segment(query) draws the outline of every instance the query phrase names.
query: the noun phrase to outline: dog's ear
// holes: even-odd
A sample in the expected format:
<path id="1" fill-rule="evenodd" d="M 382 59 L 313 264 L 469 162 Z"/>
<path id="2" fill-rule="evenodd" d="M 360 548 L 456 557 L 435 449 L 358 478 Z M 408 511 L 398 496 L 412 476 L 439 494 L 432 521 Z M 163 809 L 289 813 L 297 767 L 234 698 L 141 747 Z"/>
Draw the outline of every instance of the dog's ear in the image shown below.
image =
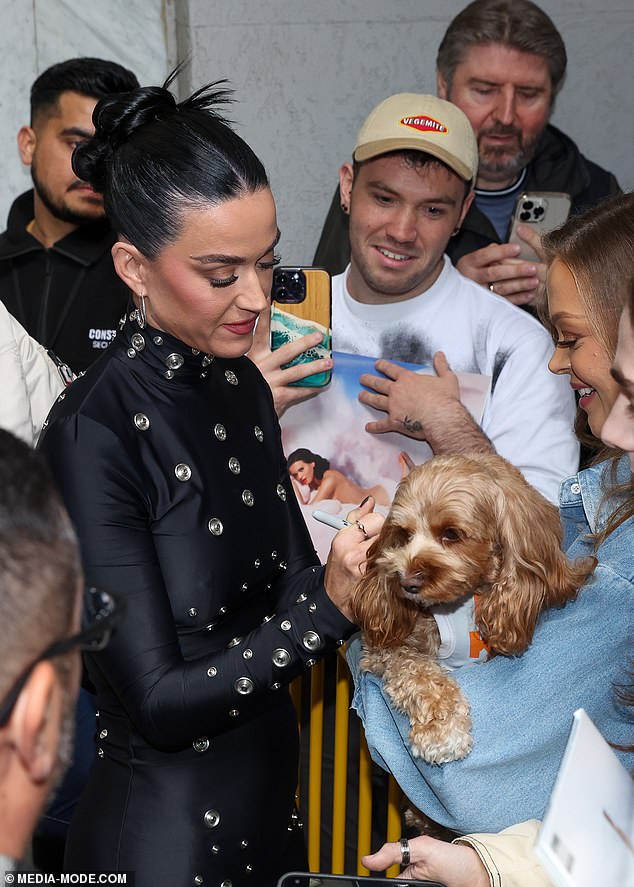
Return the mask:
<path id="1" fill-rule="evenodd" d="M 352 620 L 362 628 L 366 640 L 371 647 L 380 647 L 393 646 L 402 642 L 413 630 L 416 617 L 416 606 L 402 597 L 396 575 L 387 570 L 384 554 L 389 548 L 396 546 L 395 527 L 390 522 L 388 517 L 379 535 L 369 549 L 365 573 L 353 590 L 351 599 Z"/>
<path id="2" fill-rule="evenodd" d="M 522 653 L 530 644 L 541 613 L 548 608 L 561 606 L 573 599 L 596 565 L 595 558 L 583 558 L 573 563 L 561 552 L 562 530 L 558 509 L 525 481 L 519 471 L 506 463 L 495 476 L 497 523 L 499 537 L 501 566 L 498 578 L 480 598 L 478 609 L 478 624 L 491 652 L 513 655 Z"/>

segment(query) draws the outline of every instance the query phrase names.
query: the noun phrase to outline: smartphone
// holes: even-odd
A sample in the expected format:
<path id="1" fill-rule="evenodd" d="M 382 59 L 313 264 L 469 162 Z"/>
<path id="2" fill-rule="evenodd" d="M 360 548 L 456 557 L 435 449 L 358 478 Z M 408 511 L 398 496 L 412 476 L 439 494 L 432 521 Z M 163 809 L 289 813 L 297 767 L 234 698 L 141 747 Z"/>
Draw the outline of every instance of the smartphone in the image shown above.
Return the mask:
<path id="1" fill-rule="evenodd" d="M 508 242 L 520 245 L 521 249 L 519 258 L 530 262 L 541 261 L 539 257 L 517 234 L 517 225 L 529 225 L 535 231 L 541 235 L 553 230 L 563 224 L 569 215 L 571 203 L 570 195 L 562 192 L 525 192 L 518 197 L 514 210 Z"/>
<path id="2" fill-rule="evenodd" d="M 391 887 L 428 887 L 445 887 L 440 883 L 435 881 L 403 880 L 398 878 L 390 879 L 379 877 L 354 876 L 350 875 L 338 875 L 311 873 L 291 872 L 281 877 L 276 887 L 370 887 L 382 885 L 391 885 Z"/>
<path id="3" fill-rule="evenodd" d="M 325 269 L 309 267 L 279 267 L 274 270 L 272 289 L 271 334 L 271 349 L 276 349 L 307 334 L 317 331 L 322 334 L 322 342 L 300 355 L 284 367 L 331 356 L 332 343 L 331 324 L 331 282 L 329 273 Z M 323 387 L 331 381 L 331 371 L 313 374 L 290 385 L 303 387 Z"/>

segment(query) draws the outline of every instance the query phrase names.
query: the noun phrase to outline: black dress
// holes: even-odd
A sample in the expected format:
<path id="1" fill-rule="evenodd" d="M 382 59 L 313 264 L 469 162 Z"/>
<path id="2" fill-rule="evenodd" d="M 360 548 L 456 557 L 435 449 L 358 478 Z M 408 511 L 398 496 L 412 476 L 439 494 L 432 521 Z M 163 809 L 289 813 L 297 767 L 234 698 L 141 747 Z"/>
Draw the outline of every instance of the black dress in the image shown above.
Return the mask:
<path id="1" fill-rule="evenodd" d="M 131 310 L 115 342 L 87 374 L 74 383 L 52 410 L 41 443 L 79 534 L 87 581 L 111 590 L 126 600 L 125 620 L 104 652 L 90 656 L 87 666 L 98 697 L 97 755 L 71 827 L 65 868 L 75 871 L 135 871 L 136 887 L 273 886 L 281 872 L 306 866 L 301 836 L 290 827 L 297 773 L 298 738 L 296 716 L 286 687 L 290 681 L 354 630 L 325 594 L 323 576 L 290 485 L 269 387 L 249 359 L 223 360 L 200 354 L 172 337 L 138 324 Z"/>

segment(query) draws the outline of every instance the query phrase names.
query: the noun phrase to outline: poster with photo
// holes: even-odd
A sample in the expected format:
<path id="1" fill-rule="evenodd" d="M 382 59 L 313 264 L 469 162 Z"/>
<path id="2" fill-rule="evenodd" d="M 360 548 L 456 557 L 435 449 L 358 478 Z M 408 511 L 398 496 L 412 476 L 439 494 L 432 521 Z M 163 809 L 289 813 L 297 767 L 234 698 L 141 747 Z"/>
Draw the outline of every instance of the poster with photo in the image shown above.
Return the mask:
<path id="1" fill-rule="evenodd" d="M 417 465 L 431 457 L 431 450 L 425 442 L 414 440 L 398 433 L 372 434 L 365 430 L 365 424 L 385 415 L 359 402 L 358 397 L 362 389 L 358 378 L 365 373 L 378 374 L 375 368 L 376 358 L 337 352 L 333 352 L 334 369 L 331 383 L 314 397 L 287 410 L 281 420 L 283 446 L 298 499 L 319 556 L 325 561 L 334 531 L 313 519 L 312 510 L 317 509 L 343 517 L 367 495 L 372 493 L 377 503 L 377 510 L 387 512 L 397 485 L 408 469 L 405 454 Z M 490 377 L 473 374 L 458 373 L 461 400 L 476 422 L 480 423 L 490 387 Z M 433 367 L 400 363 L 400 365 L 421 373 L 433 374 Z"/>

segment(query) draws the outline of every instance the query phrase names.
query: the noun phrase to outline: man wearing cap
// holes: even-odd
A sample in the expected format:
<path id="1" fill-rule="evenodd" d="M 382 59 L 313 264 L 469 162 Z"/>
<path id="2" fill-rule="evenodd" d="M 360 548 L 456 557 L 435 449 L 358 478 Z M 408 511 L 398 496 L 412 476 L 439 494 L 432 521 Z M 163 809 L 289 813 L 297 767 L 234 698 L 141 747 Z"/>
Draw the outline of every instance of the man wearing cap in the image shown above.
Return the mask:
<path id="1" fill-rule="evenodd" d="M 549 16 L 531 0 L 474 0 L 452 20 L 440 44 L 437 57 L 437 95 L 456 104 L 468 117 L 476 135 L 479 151 L 479 165 L 474 198 L 460 231 L 450 242 L 447 253 L 462 273 L 518 304 L 533 304 L 545 277 L 545 263 L 518 261 L 519 246 L 505 243 L 516 199 L 525 191 L 565 192 L 571 197 L 571 213 L 579 212 L 620 189 L 614 176 L 583 156 L 574 142 L 549 122 L 556 96 L 563 83 L 567 61 L 564 41 Z M 313 262 L 337 274 L 348 262 L 347 220 L 340 207 L 340 195 L 337 191 L 331 205 Z M 538 251 L 540 239 L 525 224 L 519 233 Z"/>
<path id="2" fill-rule="evenodd" d="M 561 479 L 577 471 L 578 449 L 572 433 L 574 404 L 570 387 L 546 369 L 553 344 L 544 329 L 534 318 L 457 272 L 444 252 L 451 237 L 456 234 L 472 202 L 478 162 L 477 142 L 468 119 L 455 105 L 432 96 L 405 93 L 389 97 L 374 109 L 359 132 L 351 163 L 345 163 L 340 172 L 341 201 L 349 217 L 351 257 L 347 270 L 333 279 L 333 337 L 336 350 L 377 357 L 381 376 L 363 375 L 360 381 L 367 389 L 359 398 L 380 412 L 366 428 L 371 434 L 396 431 L 413 438 L 427 440 L 436 454 L 495 450 L 522 470 L 526 478 L 549 499 L 555 501 Z M 459 401 L 457 370 L 491 377 L 491 387 L 480 428 Z M 433 363 L 437 375 L 419 375 L 392 362 Z"/>

